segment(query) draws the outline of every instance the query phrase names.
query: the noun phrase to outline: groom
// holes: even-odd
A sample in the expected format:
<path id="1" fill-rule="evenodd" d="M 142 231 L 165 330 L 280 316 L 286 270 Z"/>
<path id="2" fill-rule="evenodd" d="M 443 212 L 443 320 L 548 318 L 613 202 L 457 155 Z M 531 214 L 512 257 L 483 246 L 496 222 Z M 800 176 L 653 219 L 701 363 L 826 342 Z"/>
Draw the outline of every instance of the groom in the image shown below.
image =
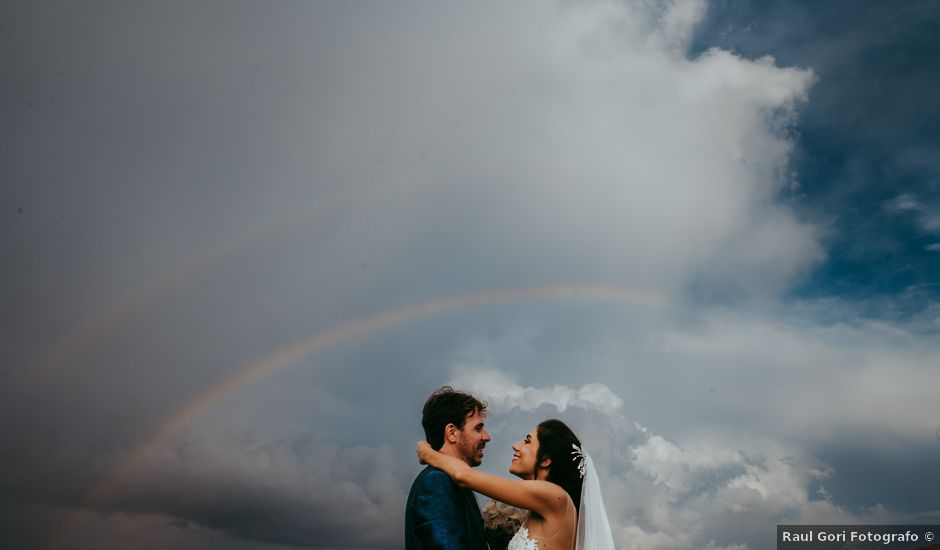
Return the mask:
<path id="1" fill-rule="evenodd" d="M 475 497 L 470 489 L 461 488 L 442 471 L 428 465 L 414 480 L 407 501 L 405 523 L 405 550 L 486 550 L 483 522 Z M 482 461 L 485 445 L 491 438 L 484 428 L 485 404 L 468 394 L 455 391 L 450 386 L 444 386 L 429 397 L 424 405 L 422 423 L 427 441 L 434 449 L 462 460 L 472 467 L 479 466 Z"/>

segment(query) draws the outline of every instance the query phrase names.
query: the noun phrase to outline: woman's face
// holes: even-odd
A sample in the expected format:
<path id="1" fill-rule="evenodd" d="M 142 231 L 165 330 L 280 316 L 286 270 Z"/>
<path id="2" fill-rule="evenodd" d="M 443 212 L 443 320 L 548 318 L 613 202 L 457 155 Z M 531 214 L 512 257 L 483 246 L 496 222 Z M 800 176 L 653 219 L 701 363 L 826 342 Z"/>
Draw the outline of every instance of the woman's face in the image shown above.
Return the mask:
<path id="1" fill-rule="evenodd" d="M 539 446 L 537 435 L 537 428 L 535 428 L 519 441 L 512 446 L 514 452 L 512 460 L 509 468 L 509 472 L 523 479 L 534 479 L 535 475 L 536 459 Z"/>

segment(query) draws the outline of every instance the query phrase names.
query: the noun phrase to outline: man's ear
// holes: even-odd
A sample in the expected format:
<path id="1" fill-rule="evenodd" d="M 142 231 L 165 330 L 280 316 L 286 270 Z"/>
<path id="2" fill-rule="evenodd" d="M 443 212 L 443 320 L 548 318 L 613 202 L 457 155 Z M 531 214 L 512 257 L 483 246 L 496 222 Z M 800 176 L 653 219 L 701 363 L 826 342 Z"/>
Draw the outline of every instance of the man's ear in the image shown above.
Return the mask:
<path id="1" fill-rule="evenodd" d="M 448 423 L 445 427 L 444 432 L 445 440 L 453 444 L 457 444 L 457 429 L 456 425 L 452 423 Z"/>

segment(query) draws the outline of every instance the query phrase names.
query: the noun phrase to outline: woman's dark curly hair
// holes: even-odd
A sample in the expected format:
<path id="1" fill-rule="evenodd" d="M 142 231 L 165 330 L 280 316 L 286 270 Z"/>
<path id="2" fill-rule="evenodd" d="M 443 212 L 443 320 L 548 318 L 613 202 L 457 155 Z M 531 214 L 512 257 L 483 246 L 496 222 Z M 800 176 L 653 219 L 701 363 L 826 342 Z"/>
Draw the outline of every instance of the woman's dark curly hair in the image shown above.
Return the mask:
<path id="1" fill-rule="evenodd" d="M 537 428 L 537 435 L 539 446 L 536 456 L 535 476 L 538 475 L 543 458 L 547 456 L 551 458 L 547 480 L 560 486 L 568 493 L 578 510 L 579 510 L 583 479 L 578 468 L 578 461 L 572 454 L 574 445 L 581 447 L 580 441 L 570 428 L 559 419 L 549 419 L 540 423 Z"/>

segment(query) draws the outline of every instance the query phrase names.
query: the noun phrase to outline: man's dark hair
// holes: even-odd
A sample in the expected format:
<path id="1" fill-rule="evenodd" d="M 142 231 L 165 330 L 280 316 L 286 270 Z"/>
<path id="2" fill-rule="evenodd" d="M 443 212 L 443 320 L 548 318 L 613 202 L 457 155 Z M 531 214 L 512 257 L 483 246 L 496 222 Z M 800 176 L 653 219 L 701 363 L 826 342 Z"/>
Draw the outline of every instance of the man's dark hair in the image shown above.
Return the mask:
<path id="1" fill-rule="evenodd" d="M 485 403 L 468 394 L 456 391 L 451 386 L 444 386 L 427 397 L 423 410 L 422 424 L 427 442 L 436 450 L 440 450 L 444 442 L 444 430 L 447 425 L 452 423 L 462 430 L 467 417 L 478 411 L 482 415 L 486 413 L 486 407 Z"/>

